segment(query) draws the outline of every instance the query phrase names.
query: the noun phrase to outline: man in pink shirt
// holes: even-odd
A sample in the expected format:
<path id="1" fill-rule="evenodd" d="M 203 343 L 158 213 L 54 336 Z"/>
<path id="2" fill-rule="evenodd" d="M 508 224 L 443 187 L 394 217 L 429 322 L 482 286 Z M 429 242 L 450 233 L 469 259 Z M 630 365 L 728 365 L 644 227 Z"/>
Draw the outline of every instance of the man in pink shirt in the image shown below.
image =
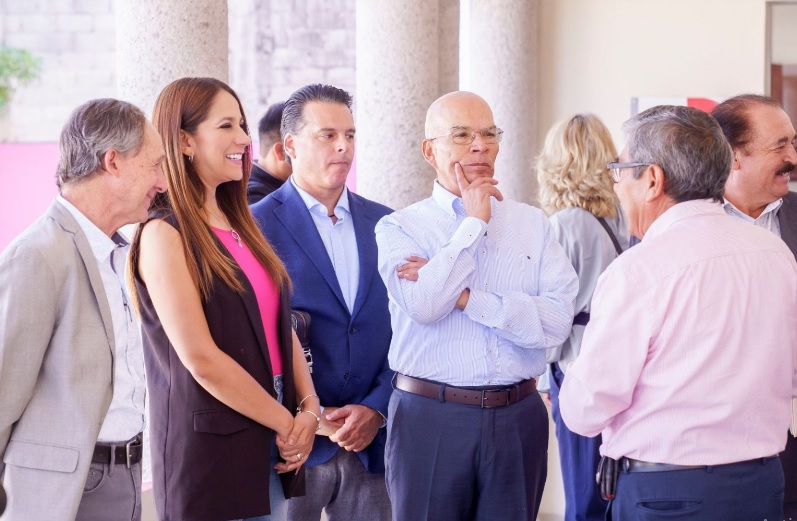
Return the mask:
<path id="1" fill-rule="evenodd" d="M 784 476 L 777 455 L 784 448 L 790 417 L 790 401 L 797 388 L 797 330 L 792 325 L 797 312 L 797 263 L 786 245 L 767 231 L 729 218 L 720 204 L 732 162 L 732 152 L 716 121 L 704 112 L 686 107 L 658 106 L 641 113 L 624 124 L 628 142 L 617 162 L 610 165 L 631 234 L 643 241 L 623 254 L 602 274 L 593 297 L 591 319 L 585 333 L 580 356 L 571 366 L 560 394 L 561 415 L 570 429 L 585 436 L 603 435 L 602 455 L 619 461 L 615 497 L 609 507 L 614 521 L 669 517 L 693 520 L 781 520 Z"/>
<path id="2" fill-rule="evenodd" d="M 797 254 L 797 193 L 790 191 L 789 186 L 790 177 L 797 166 L 797 151 L 795 147 L 795 130 L 789 116 L 774 99 L 762 95 L 744 94 L 726 100 L 715 107 L 712 112 L 732 148 L 734 155 L 733 166 L 725 187 L 723 208 L 731 217 L 768 230 L 782 239 L 793 253 Z M 789 434 L 787 438 L 786 448 L 780 455 L 785 477 L 783 520 L 797 520 L 797 438 Z"/>

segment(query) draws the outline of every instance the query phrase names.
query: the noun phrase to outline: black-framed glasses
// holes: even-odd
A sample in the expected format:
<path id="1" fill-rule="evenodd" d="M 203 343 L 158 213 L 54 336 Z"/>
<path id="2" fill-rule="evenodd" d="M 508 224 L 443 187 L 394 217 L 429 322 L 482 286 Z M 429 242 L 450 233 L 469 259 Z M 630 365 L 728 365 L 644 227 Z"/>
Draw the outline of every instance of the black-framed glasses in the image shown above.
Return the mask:
<path id="1" fill-rule="evenodd" d="M 458 126 L 452 128 L 444 135 L 426 139 L 431 141 L 445 137 L 449 137 L 454 144 L 468 145 L 474 142 L 478 132 L 486 144 L 495 144 L 500 143 L 503 134 L 503 130 L 495 126 L 477 130 L 463 126 Z"/>
<path id="2" fill-rule="evenodd" d="M 630 168 L 637 168 L 641 167 L 650 166 L 650 163 L 638 162 L 611 162 L 606 165 L 607 169 L 611 171 L 612 179 L 614 183 L 619 183 L 621 179 L 621 173 L 623 169 Z"/>

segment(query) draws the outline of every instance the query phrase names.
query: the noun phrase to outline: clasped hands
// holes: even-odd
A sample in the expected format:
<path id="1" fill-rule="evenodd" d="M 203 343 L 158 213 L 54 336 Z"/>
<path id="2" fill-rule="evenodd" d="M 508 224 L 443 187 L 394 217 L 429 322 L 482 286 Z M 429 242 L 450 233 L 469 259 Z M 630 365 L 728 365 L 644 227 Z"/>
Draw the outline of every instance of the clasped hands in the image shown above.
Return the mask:
<path id="1" fill-rule="evenodd" d="M 306 413 L 298 413 L 293 419 L 292 427 L 288 435 L 276 433 L 276 444 L 283 461 L 278 462 L 275 466 L 276 471 L 280 474 L 292 471 L 297 471 L 306 461 L 312 449 L 314 439 L 318 425 L 317 421 L 313 415 Z"/>
<path id="2" fill-rule="evenodd" d="M 368 446 L 377 434 L 383 422 L 382 416 L 376 411 L 366 406 L 350 404 L 342 407 L 326 407 L 321 417 L 320 428 L 317 432 L 318 423 L 312 415 L 299 413 L 294 419 L 293 428 L 287 436 L 276 435 L 276 443 L 281 456 L 286 461 L 277 463 L 275 467 L 278 473 L 283 473 L 298 470 L 305 462 L 312 448 L 313 439 L 316 434 L 329 436 L 331 440 L 348 451 L 359 452 Z"/>

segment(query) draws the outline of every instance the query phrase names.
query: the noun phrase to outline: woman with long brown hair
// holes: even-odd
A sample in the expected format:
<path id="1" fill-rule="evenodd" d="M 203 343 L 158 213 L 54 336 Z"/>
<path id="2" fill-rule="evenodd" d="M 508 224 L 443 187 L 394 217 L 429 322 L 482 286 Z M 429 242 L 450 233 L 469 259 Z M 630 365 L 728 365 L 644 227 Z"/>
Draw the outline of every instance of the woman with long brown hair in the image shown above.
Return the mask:
<path id="1" fill-rule="evenodd" d="M 284 267 L 260 232 L 247 206 L 246 190 L 251 164 L 251 144 L 241 103 L 231 87 L 212 78 L 184 78 L 167 85 L 156 102 L 153 121 L 161 135 L 166 153 L 164 167 L 169 189 L 155 203 L 156 213 L 138 231 L 132 247 L 131 271 L 142 319 L 150 404 L 153 483 L 157 509 L 161 519 L 187 521 L 224 521 L 234 519 L 284 519 L 285 497 L 274 472 L 282 473 L 286 496 L 302 492 L 299 471 L 311 449 L 321 412 L 306 362 L 289 320 L 289 279 Z M 280 462 L 272 451 L 273 442 L 279 450 Z"/>

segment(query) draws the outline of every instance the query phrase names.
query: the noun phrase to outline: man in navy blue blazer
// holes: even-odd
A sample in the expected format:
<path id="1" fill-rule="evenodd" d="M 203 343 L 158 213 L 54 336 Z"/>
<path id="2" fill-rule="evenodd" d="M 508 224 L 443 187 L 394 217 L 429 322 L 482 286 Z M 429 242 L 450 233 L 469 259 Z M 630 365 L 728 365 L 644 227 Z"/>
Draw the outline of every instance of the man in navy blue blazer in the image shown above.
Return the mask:
<path id="1" fill-rule="evenodd" d="M 313 363 L 313 379 L 322 407 L 321 429 L 307 463 L 307 495 L 289 501 L 289 521 L 319 521 L 323 509 L 329 521 L 390 520 L 390 506 L 384 479 L 384 455 L 386 414 L 392 387 L 387 357 L 391 336 L 387 291 L 377 272 L 377 250 L 374 229 L 379 219 L 393 210 L 349 192 L 345 184 L 354 153 L 355 130 L 351 107 L 352 97 L 346 92 L 333 86 L 315 84 L 299 88 L 286 102 L 281 127 L 285 153 L 292 163 L 293 174 L 284 185 L 251 208 L 263 232 L 285 264 L 293 284 L 291 307 L 308 312 L 311 317 L 309 337 Z"/>

